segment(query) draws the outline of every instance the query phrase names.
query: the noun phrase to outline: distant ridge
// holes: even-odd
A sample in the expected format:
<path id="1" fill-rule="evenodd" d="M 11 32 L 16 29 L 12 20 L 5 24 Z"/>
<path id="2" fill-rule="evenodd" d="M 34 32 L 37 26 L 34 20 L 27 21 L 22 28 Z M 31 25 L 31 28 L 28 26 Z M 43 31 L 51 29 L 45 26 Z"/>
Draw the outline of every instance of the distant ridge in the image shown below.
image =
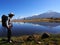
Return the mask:
<path id="1" fill-rule="evenodd" d="M 37 15 L 25 18 L 26 19 L 31 19 L 42 18 L 60 18 L 60 13 L 51 11 L 50 11 Z"/>

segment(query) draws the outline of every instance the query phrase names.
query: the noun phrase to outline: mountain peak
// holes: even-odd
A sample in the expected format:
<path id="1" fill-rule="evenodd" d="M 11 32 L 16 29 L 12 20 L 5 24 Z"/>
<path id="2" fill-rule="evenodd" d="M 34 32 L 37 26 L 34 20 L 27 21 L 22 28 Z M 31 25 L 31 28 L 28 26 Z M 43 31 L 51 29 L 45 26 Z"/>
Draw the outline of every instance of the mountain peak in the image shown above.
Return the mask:
<path id="1" fill-rule="evenodd" d="M 46 12 L 44 13 L 58 13 L 58 12 L 50 10 Z"/>
<path id="2" fill-rule="evenodd" d="M 60 18 L 60 13 L 58 12 L 53 11 L 49 11 L 44 13 L 34 16 L 26 18 L 28 19 L 32 19 L 41 18 L 52 18 L 50 17 L 56 18 Z"/>

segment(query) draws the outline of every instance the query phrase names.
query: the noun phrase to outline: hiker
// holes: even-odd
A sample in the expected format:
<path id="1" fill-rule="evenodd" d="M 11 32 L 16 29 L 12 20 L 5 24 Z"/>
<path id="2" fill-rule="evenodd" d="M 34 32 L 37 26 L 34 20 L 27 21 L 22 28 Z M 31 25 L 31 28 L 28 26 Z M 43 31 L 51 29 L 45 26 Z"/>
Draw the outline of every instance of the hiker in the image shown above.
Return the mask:
<path id="1" fill-rule="evenodd" d="M 5 28 L 7 28 L 7 39 L 8 37 L 7 42 L 12 42 L 11 39 L 11 30 L 12 26 L 11 19 L 14 15 L 15 14 L 11 13 L 9 14 L 8 15 L 8 16 L 3 15 L 2 18 L 2 26 Z"/>

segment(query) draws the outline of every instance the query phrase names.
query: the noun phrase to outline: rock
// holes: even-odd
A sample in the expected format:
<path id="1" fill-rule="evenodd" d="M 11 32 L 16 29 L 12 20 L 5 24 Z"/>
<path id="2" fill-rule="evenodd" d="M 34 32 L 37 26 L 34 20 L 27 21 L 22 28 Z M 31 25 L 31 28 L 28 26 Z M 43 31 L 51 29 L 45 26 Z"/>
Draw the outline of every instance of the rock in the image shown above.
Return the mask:
<path id="1" fill-rule="evenodd" d="M 33 40 L 33 36 L 29 36 L 27 39 L 27 41 L 32 41 Z"/>
<path id="2" fill-rule="evenodd" d="M 48 33 L 43 33 L 41 37 L 41 39 L 49 38 L 50 36 L 50 34 Z"/>
<path id="3" fill-rule="evenodd" d="M 38 41 L 35 43 L 40 44 L 43 42 Z"/>

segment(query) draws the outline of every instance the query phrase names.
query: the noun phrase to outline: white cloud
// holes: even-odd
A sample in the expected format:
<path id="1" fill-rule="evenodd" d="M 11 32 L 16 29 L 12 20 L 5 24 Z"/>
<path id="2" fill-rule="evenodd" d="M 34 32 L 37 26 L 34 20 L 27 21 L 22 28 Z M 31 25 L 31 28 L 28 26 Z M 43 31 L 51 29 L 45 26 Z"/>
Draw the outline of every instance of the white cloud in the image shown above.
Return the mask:
<path id="1" fill-rule="evenodd" d="M 24 18 L 24 16 L 20 16 L 19 18 Z"/>

